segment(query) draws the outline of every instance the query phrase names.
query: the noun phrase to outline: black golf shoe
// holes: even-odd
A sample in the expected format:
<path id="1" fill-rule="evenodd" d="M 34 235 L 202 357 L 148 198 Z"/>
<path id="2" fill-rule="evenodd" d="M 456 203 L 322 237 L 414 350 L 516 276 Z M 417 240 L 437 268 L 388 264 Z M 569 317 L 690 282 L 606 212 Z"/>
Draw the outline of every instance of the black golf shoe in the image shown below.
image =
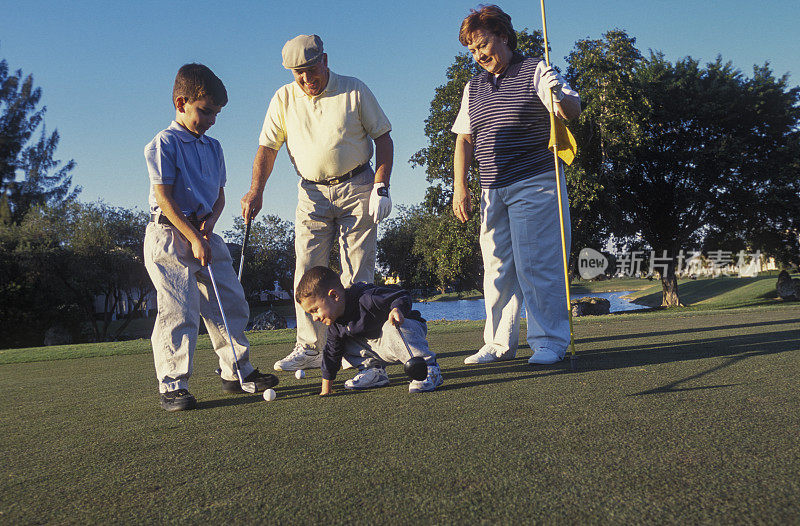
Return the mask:
<path id="1" fill-rule="evenodd" d="M 187 389 L 179 389 L 160 394 L 160 404 L 163 409 L 167 411 L 172 412 L 192 409 L 196 407 L 196 399 Z"/>
<path id="2" fill-rule="evenodd" d="M 260 373 L 258 369 L 255 370 L 243 379 L 245 383 L 250 382 L 254 383 L 256 387 L 256 392 L 261 392 L 267 389 L 275 387 L 279 381 L 276 375 Z M 222 388 L 225 393 L 244 393 L 240 385 L 238 380 L 228 380 L 222 379 Z"/>

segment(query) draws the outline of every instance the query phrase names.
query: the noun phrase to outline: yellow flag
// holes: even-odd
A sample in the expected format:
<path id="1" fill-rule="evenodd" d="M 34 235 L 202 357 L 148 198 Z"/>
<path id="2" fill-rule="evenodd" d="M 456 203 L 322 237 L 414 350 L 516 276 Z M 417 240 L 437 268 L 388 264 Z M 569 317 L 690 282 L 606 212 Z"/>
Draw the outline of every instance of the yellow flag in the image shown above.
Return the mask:
<path id="1" fill-rule="evenodd" d="M 551 128 L 548 149 L 553 152 L 557 143 L 558 145 L 558 155 L 567 165 L 571 165 L 575 157 L 577 150 L 577 145 L 573 136 L 561 119 L 555 117 L 551 119 Z"/>

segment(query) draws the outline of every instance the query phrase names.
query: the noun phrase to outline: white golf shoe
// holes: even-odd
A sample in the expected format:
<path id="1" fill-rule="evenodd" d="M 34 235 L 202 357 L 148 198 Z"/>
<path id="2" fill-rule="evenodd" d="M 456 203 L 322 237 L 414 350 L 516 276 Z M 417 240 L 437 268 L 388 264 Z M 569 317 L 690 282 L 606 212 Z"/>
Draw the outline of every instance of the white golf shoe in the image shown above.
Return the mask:
<path id="1" fill-rule="evenodd" d="M 509 360 L 515 358 L 516 353 L 510 351 L 500 356 L 497 355 L 495 350 L 491 346 L 484 345 L 479 351 L 474 354 L 467 357 L 464 361 L 465 364 L 484 364 L 502 360 Z"/>
<path id="2" fill-rule="evenodd" d="M 426 379 L 420 381 L 416 380 L 412 380 L 409 385 L 409 393 L 414 393 L 432 391 L 443 384 L 443 379 L 438 365 L 430 365 L 428 368 L 428 374 Z"/>
<path id="3" fill-rule="evenodd" d="M 278 361 L 274 365 L 274 369 L 278 371 L 295 371 L 299 369 L 309 369 L 320 368 L 322 363 L 322 353 L 315 350 L 306 348 L 299 344 L 297 344 L 292 352 L 283 359 Z"/>
<path id="4" fill-rule="evenodd" d="M 389 384 L 389 378 L 384 368 L 378 367 L 369 367 L 358 372 L 355 377 L 349 380 L 345 381 L 344 386 L 347 389 L 365 389 L 385 386 Z"/>
<path id="5" fill-rule="evenodd" d="M 547 365 L 556 363 L 562 360 L 564 356 L 561 356 L 553 350 L 545 348 L 540 348 L 535 350 L 533 354 L 528 361 L 529 364 L 536 364 Z"/>

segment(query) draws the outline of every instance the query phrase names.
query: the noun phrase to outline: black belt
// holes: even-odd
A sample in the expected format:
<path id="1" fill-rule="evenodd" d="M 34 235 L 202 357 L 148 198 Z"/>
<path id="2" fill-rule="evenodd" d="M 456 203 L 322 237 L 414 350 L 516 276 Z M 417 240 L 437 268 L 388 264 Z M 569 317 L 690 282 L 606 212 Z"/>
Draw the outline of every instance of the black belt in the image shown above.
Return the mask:
<path id="1" fill-rule="evenodd" d="M 314 184 L 322 185 L 327 186 L 331 186 L 339 184 L 344 182 L 348 180 L 362 172 L 369 167 L 369 163 L 365 163 L 346 173 L 340 176 L 333 178 L 321 181 L 313 181 L 303 178 L 303 180 Z"/>
<path id="2" fill-rule="evenodd" d="M 210 216 L 209 214 L 203 218 L 199 219 L 197 217 L 194 213 L 186 217 L 187 221 L 199 231 L 202 223 L 202 222 Z M 173 226 L 173 224 L 165 215 L 161 214 L 151 214 L 151 222 Z"/>

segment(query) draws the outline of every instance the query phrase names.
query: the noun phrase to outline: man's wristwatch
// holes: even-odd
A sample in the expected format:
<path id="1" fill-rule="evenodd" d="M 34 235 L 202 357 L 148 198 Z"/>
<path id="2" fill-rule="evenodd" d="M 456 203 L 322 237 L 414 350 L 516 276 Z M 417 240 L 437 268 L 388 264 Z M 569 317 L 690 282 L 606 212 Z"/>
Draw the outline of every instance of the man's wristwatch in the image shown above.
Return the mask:
<path id="1" fill-rule="evenodd" d="M 377 195 L 385 197 L 389 197 L 389 190 L 387 186 L 382 186 L 377 189 Z"/>

